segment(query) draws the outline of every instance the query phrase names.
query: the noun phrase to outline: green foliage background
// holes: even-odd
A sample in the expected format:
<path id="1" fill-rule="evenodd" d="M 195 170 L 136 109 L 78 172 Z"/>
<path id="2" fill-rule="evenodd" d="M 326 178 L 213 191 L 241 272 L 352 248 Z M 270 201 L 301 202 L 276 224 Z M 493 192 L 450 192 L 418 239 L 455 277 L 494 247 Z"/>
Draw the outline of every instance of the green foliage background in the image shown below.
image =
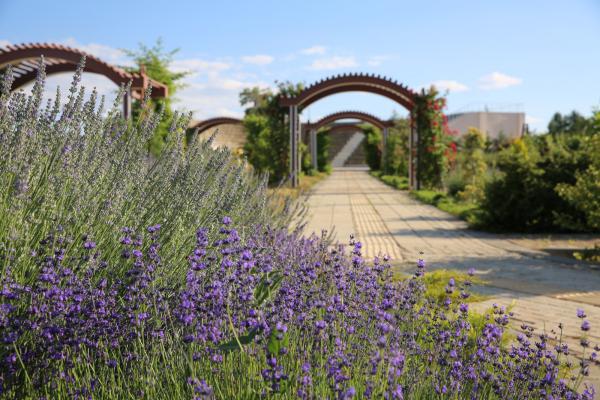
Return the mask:
<path id="1" fill-rule="evenodd" d="M 370 169 L 374 171 L 378 171 L 381 167 L 382 145 L 382 133 L 378 128 L 373 126 L 369 124 L 365 124 L 360 126 L 365 134 L 365 139 L 363 143 L 365 154 L 366 162 Z"/>
<path id="2" fill-rule="evenodd" d="M 288 82 L 278 82 L 277 91 L 265 90 L 258 88 L 245 89 L 240 94 L 240 104 L 248 107 L 244 119 L 244 124 L 247 134 L 247 140 L 244 149 L 248 161 L 257 171 L 269 174 L 269 181 L 273 183 L 280 182 L 289 176 L 289 127 L 287 121 L 288 110 L 279 105 L 279 96 L 293 96 L 299 93 L 303 88 L 302 84 L 295 84 Z"/>
<path id="3" fill-rule="evenodd" d="M 151 48 L 141 43 L 137 50 L 130 50 L 124 49 L 125 54 L 133 60 L 136 65 L 135 67 L 123 67 L 130 72 L 139 73 L 143 71 L 151 78 L 168 86 L 168 97 L 151 99 L 150 102 L 155 113 L 162 113 L 162 117 L 153 135 L 150 139 L 148 145 L 149 149 L 152 154 L 157 155 L 161 152 L 167 139 L 174 115 L 172 105 L 175 93 L 185 86 L 180 82 L 189 72 L 173 72 L 171 66 L 174 56 L 180 49 L 175 49 L 168 51 L 164 48 L 163 41 L 159 38 Z M 137 100 L 132 100 L 132 114 L 133 120 L 138 119 L 142 110 L 142 102 Z"/>

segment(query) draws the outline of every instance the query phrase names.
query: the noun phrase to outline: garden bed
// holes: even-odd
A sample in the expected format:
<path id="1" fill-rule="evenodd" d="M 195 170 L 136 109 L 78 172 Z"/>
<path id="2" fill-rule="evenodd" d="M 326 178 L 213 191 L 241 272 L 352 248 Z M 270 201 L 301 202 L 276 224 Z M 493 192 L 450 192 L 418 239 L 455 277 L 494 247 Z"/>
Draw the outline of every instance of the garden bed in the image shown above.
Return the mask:
<path id="1" fill-rule="evenodd" d="M 86 103 L 76 74 L 67 103 L 41 109 L 43 74 L 39 78 L 30 97 L 10 93 L 10 72 L 4 78 L 0 99 L 0 355 L 0 396 L 7 399 L 37 398 L 158 399 L 336 399 L 547 398 L 592 399 L 594 391 L 581 383 L 591 358 L 580 362 L 562 346 L 551 348 L 549 335 L 534 336 L 533 328 L 522 326 L 515 347 L 507 344 L 512 312 L 496 305 L 483 314 L 473 314 L 470 305 L 474 271 L 461 275 L 446 271 L 428 276 L 425 260 L 418 260 L 412 275 L 398 279 L 386 256 L 366 262 L 360 242 L 351 241 L 349 246 L 333 246 L 318 237 L 302 237 L 296 228 L 295 203 L 290 198 L 268 190 L 267 177 L 258 175 L 225 150 L 212 150 L 209 143 L 182 144 L 187 119 L 174 118 L 169 139 L 156 159 L 148 161 L 147 143 L 160 119 L 147 104 L 140 104 L 141 117 L 135 124 L 121 118 L 119 100 L 106 114 L 93 97 Z M 590 347 L 586 334 L 592 327 L 583 310 L 577 310 L 583 347 Z"/>

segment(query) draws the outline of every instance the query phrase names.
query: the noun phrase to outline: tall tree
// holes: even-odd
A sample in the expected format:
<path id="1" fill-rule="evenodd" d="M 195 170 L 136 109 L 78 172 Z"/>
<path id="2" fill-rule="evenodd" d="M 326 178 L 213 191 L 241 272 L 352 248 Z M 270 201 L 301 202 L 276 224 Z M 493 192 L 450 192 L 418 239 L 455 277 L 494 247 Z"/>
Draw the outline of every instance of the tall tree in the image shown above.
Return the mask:
<path id="1" fill-rule="evenodd" d="M 250 106 L 246 111 L 244 123 L 247 134 L 247 142 L 244 149 L 249 162 L 256 170 L 269 173 L 270 181 L 277 182 L 287 177 L 289 172 L 289 128 L 285 120 L 288 111 L 279 105 L 279 96 L 293 96 L 299 93 L 303 88 L 302 84 L 295 84 L 288 82 L 278 82 L 276 92 L 266 89 L 254 88 L 246 89 L 240 93 L 240 104 Z"/>
<path id="2" fill-rule="evenodd" d="M 554 114 L 548 125 L 548 133 L 553 135 L 560 134 L 576 134 L 574 133 L 586 134 L 590 133 L 593 125 L 593 117 L 589 118 L 589 119 L 574 110 L 569 114 L 563 115 L 558 112 Z"/>
<path id="3" fill-rule="evenodd" d="M 151 100 L 156 111 L 163 110 L 164 115 L 154 135 L 150 140 L 149 145 L 149 150 L 154 154 L 158 154 L 161 150 L 168 134 L 173 117 L 172 103 L 174 100 L 174 95 L 177 91 L 185 86 L 181 81 L 190 72 L 177 72 L 172 70 L 173 57 L 179 50 L 178 48 L 168 51 L 165 49 L 161 38 L 158 38 L 153 46 L 149 47 L 144 44 L 140 43 L 137 50 L 123 50 L 127 56 L 133 60 L 136 66 L 124 68 L 130 72 L 140 73 L 144 72 L 151 78 L 166 85 L 168 88 L 169 96 L 165 98 L 153 99 Z M 132 107 L 132 114 L 134 118 L 138 116 L 141 109 L 141 103 L 138 101 L 134 101 Z"/>

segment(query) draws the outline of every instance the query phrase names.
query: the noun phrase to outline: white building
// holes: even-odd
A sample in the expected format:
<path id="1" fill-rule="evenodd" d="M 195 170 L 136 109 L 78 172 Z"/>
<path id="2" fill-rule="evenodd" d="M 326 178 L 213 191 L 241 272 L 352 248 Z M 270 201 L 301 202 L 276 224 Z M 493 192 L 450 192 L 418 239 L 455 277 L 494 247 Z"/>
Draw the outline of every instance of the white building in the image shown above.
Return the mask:
<path id="1" fill-rule="evenodd" d="M 513 138 L 520 137 L 526 132 L 525 117 L 525 113 L 521 112 L 496 112 L 483 111 L 479 112 L 467 112 L 448 114 L 448 124 L 451 130 L 458 131 L 459 135 L 463 135 L 471 127 L 477 128 L 491 139 L 496 139 L 503 135 L 506 138 Z"/>

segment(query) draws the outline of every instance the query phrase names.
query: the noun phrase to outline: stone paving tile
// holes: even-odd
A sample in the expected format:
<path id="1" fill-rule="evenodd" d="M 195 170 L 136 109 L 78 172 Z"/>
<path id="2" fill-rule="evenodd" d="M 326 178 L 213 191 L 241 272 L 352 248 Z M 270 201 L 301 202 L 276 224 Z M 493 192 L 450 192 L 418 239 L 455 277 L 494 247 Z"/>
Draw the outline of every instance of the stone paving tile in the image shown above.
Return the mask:
<path id="1" fill-rule="evenodd" d="M 416 258 L 425 257 L 429 269 L 455 269 L 465 271 L 473 266 L 487 285 L 480 290 L 490 295 L 490 299 L 475 306 L 481 309 L 495 303 L 507 306 L 514 303 L 515 321 L 525 321 L 539 329 L 554 329 L 560 321 L 565 325 L 564 338 L 576 352 L 578 348 L 581 321 L 575 317 L 576 308 L 584 308 L 594 329 L 589 335 L 592 345 L 600 343 L 600 272 L 592 270 L 576 261 L 549 256 L 542 252 L 521 247 L 502 236 L 468 230 L 464 222 L 434 207 L 423 204 L 411 198 L 404 192 L 393 189 L 371 176 L 365 170 L 339 169 L 316 185 L 308 199 L 309 219 L 306 232 L 320 232 L 322 228 L 334 232 L 337 240 L 346 243 L 351 234 L 364 243 L 365 257 L 371 258 L 379 254 L 389 254 L 399 270 L 413 272 Z M 588 380 L 600 387 L 600 368 L 594 367 Z"/>

